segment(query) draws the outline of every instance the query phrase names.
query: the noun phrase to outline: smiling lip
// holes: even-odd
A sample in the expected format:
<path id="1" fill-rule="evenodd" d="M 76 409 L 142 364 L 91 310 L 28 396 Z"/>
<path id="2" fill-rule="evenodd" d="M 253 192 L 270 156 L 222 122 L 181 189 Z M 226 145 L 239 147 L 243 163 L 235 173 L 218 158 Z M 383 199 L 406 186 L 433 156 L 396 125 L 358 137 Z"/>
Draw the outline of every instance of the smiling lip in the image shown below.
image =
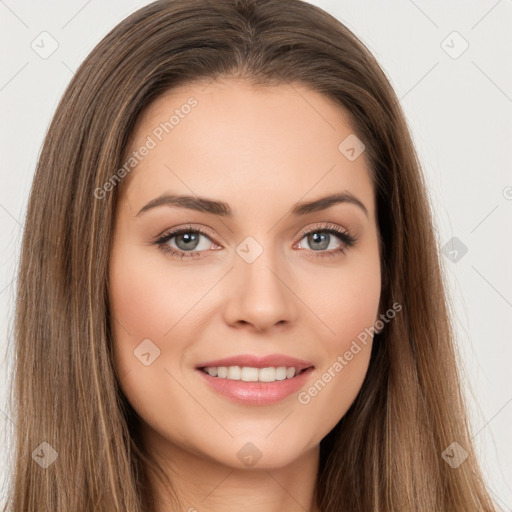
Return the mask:
<path id="1" fill-rule="evenodd" d="M 259 357 L 248 355 L 243 355 L 202 363 L 195 367 L 199 374 L 212 389 L 234 401 L 247 405 L 268 405 L 279 401 L 298 391 L 305 383 L 314 367 L 310 362 L 282 355 L 277 354 L 264 357 Z M 206 367 L 219 367 L 240 366 L 259 368 L 272 367 L 295 367 L 298 373 L 294 378 L 271 382 L 248 382 L 211 376 L 202 370 Z"/>

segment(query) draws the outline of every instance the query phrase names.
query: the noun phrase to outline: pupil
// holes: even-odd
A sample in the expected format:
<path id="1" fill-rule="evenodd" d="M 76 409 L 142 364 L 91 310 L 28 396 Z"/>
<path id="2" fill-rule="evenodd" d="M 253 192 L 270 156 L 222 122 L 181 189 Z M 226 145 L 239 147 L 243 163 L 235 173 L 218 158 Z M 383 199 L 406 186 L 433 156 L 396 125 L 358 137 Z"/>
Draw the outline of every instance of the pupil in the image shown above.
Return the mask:
<path id="1" fill-rule="evenodd" d="M 315 243 L 319 243 L 320 241 L 320 246 L 317 246 L 318 249 L 325 249 L 328 247 L 329 243 L 329 234 L 325 233 L 320 235 L 317 234 L 319 233 L 314 233 L 308 236 L 308 242 L 310 243 L 314 242 Z"/>
<path id="2" fill-rule="evenodd" d="M 198 236 L 195 234 L 187 233 L 183 233 L 177 237 L 176 243 L 180 249 L 187 249 L 194 248 L 197 246 L 197 242 Z M 180 247 L 180 240 L 181 240 L 184 239 L 185 243 L 183 247 Z M 194 244 L 195 241 L 195 246 Z"/>

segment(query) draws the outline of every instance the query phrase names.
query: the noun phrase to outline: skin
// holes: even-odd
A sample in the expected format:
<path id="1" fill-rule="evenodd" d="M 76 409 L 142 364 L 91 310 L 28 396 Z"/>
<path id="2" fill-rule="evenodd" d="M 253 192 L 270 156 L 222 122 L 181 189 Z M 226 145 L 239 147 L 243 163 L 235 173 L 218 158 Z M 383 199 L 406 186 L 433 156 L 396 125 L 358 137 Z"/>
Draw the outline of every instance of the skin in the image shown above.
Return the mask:
<path id="1" fill-rule="evenodd" d="M 319 458 L 319 443 L 346 413 L 359 391 L 368 369 L 372 340 L 306 404 L 299 403 L 296 393 L 272 405 L 248 405 L 231 401 L 206 385 L 194 366 L 198 363 L 244 353 L 259 355 L 281 353 L 310 361 L 316 366 L 303 389 L 309 388 L 346 352 L 358 335 L 378 321 L 381 279 L 374 191 L 364 154 L 351 162 L 337 148 L 353 131 L 343 110 L 324 96 L 300 84 L 260 87 L 235 78 L 204 84 L 190 84 L 171 91 L 151 104 L 136 125 L 127 154 L 140 148 L 154 129 L 192 96 L 199 102 L 122 181 L 116 214 L 109 273 L 109 294 L 114 340 L 115 363 L 125 395 L 142 420 L 143 442 L 167 471 L 183 504 L 182 510 L 209 512 L 241 509 L 252 512 L 317 511 L 313 496 Z M 208 230 L 208 237 L 200 236 L 201 257 L 185 259 L 172 256 L 153 243 L 164 232 L 191 224 Z M 203 196 L 228 203 L 234 211 L 233 219 L 166 204 L 136 215 L 145 204 L 165 192 Z M 356 244 L 331 258 L 319 256 L 342 246 L 344 241 L 331 234 L 328 249 L 320 248 L 301 234 L 325 222 L 341 227 L 357 238 Z M 341 203 L 301 217 L 288 214 L 293 204 L 348 190 L 364 204 L 369 215 L 353 204 Z M 161 354 L 147 367 L 134 354 L 134 350 L 147 338 L 159 348 Z M 250 235 L 264 250 L 254 262 L 248 263 L 235 250 Z M 236 455 L 248 441 L 257 447 L 262 457 L 254 467 L 247 467 Z M 159 512 L 173 510 L 162 485 L 152 478 Z M 182 237 L 175 237 L 166 244 L 186 252 Z"/>

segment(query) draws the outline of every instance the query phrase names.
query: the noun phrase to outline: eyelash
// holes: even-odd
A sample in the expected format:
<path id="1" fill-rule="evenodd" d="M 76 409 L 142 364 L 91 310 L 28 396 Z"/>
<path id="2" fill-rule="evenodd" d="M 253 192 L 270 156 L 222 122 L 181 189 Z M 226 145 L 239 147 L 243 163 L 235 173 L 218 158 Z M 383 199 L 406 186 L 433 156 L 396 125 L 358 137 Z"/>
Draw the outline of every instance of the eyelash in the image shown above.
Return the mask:
<path id="1" fill-rule="evenodd" d="M 336 235 L 342 242 L 341 247 L 327 251 L 312 251 L 313 257 L 324 258 L 337 257 L 340 253 L 345 254 L 346 250 L 354 246 L 357 242 L 357 238 L 353 237 L 348 231 L 335 225 L 326 223 L 309 230 L 301 234 L 299 241 L 307 235 L 314 233 L 323 232 Z M 177 257 L 182 259 L 191 258 L 196 258 L 201 257 L 201 251 L 181 251 L 171 247 L 166 243 L 173 238 L 182 234 L 189 233 L 194 233 L 202 235 L 211 240 L 209 234 L 200 228 L 193 228 L 192 225 L 169 232 L 165 233 L 155 240 L 154 245 L 157 245 L 164 253 L 169 254 L 173 257 Z"/>

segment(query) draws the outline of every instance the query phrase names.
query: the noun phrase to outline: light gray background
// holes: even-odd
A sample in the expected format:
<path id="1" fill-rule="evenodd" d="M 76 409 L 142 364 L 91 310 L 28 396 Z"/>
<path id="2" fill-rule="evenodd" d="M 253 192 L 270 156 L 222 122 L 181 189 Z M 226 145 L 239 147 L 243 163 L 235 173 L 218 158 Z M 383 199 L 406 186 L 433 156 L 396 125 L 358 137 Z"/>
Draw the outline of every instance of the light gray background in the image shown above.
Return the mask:
<path id="1" fill-rule="evenodd" d="M 469 250 L 455 262 L 444 256 L 456 317 L 456 324 L 461 342 L 461 358 L 466 369 L 465 386 L 471 407 L 473 437 L 492 495 L 503 510 L 512 511 L 512 445 L 510 437 L 512 422 L 511 348 L 512 288 L 511 256 L 512 184 L 512 0 L 460 1 L 447 3 L 442 1 L 396 0 L 390 2 L 317 0 L 313 2 L 341 20 L 369 47 L 387 74 L 404 108 L 427 178 L 442 246 L 456 236 Z M 12 355 L 6 351 L 12 325 L 16 269 L 28 195 L 39 151 L 47 128 L 59 100 L 78 65 L 107 32 L 130 13 L 149 2 L 137 0 L 46 1 L 42 2 L 0 0 L 0 149 L 1 153 L 0 226 L 0 301 L 1 305 L 0 372 L 0 454 L 9 441 L 6 426 L 13 426 L 5 406 L 8 389 L 7 373 Z M 31 45 L 50 48 L 48 36 L 39 35 L 46 30 L 59 46 L 48 58 L 41 58 Z M 7 475 L 5 458 L 0 455 L 0 483 Z M 467 41 L 468 49 L 458 56 Z"/>

